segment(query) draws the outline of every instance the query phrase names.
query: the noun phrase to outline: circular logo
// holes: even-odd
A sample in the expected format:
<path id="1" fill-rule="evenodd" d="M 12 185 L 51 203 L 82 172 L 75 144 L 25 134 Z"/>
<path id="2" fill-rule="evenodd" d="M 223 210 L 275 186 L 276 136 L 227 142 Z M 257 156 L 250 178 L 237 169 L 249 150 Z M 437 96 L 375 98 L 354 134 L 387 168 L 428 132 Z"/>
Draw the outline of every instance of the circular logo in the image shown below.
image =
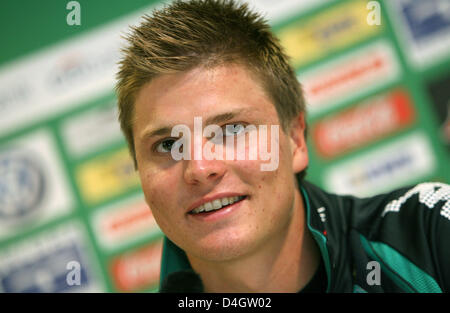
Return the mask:
<path id="1" fill-rule="evenodd" d="M 45 187 L 45 180 L 43 171 L 36 159 L 15 153 L 13 154 L 0 155 L 0 220 L 15 222 L 28 218 L 36 212 L 43 198 Z"/>

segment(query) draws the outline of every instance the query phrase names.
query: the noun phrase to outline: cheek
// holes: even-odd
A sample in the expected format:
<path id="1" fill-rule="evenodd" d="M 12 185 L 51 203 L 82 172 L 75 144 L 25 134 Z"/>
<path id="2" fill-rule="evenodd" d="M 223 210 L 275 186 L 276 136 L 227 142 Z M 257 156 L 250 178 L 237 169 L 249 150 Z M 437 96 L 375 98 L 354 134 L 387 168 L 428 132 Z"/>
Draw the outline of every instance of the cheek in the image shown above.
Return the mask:
<path id="1" fill-rule="evenodd" d="M 249 164 L 245 167 L 246 173 L 241 176 L 251 180 L 251 184 L 256 187 L 256 195 L 255 200 L 257 200 L 256 206 L 268 209 L 266 213 L 270 216 L 268 223 L 272 224 L 279 219 L 278 218 L 288 213 L 293 204 L 295 185 L 295 178 L 292 166 L 292 158 L 289 144 L 285 137 L 280 136 L 279 155 L 279 167 L 273 171 L 261 171 L 259 167 L 261 163 L 268 162 L 266 161 L 259 161 L 251 165 Z M 280 208 L 284 208 L 287 210 L 270 210 L 276 207 Z"/>
<path id="2" fill-rule="evenodd" d="M 161 230 L 168 236 L 172 236 L 174 227 L 177 223 L 176 209 L 177 207 L 173 192 L 176 182 L 170 180 L 170 176 L 166 178 L 162 173 L 157 174 L 155 173 L 149 173 L 141 175 L 142 188 L 145 196 L 146 202 L 151 209 L 154 218 Z"/>
<path id="3" fill-rule="evenodd" d="M 155 212 L 155 217 L 160 212 L 168 211 L 161 209 L 166 207 L 170 208 L 170 200 L 173 199 L 173 192 L 176 182 L 171 179 L 172 175 L 164 175 L 163 173 L 159 173 L 151 171 L 147 171 L 140 174 L 142 189 L 144 193 L 147 203 Z"/>

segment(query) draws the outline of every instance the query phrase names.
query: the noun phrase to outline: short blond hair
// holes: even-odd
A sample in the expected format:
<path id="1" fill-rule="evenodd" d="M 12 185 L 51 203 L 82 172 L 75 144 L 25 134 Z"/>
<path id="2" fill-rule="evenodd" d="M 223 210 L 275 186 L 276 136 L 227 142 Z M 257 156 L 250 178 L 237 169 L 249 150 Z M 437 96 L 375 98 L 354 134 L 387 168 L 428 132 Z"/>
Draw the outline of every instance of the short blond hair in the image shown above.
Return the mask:
<path id="1" fill-rule="evenodd" d="M 211 67 L 222 64 L 235 63 L 244 65 L 257 77 L 276 108 L 283 130 L 287 130 L 292 120 L 300 113 L 305 111 L 305 107 L 302 90 L 294 72 L 277 38 L 272 34 L 269 24 L 258 14 L 249 10 L 248 5 L 239 3 L 233 0 L 192 0 L 188 1 L 176 1 L 163 8 L 143 17 L 143 21 L 138 27 L 132 27 L 132 32 L 127 36 L 128 46 L 123 49 L 123 57 L 119 63 L 116 88 L 118 100 L 120 126 L 125 136 L 136 168 L 137 164 L 133 136 L 133 116 L 135 99 L 141 87 L 159 75 L 186 71 L 199 66 Z"/>

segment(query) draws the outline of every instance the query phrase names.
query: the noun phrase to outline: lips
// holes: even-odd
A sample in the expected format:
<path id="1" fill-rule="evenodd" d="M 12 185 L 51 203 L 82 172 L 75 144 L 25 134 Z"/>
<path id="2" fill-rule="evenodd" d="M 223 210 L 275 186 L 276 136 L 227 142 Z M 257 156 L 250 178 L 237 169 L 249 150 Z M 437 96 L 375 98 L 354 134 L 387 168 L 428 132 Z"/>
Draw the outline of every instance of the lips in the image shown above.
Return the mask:
<path id="1" fill-rule="evenodd" d="M 246 198 L 246 195 L 228 194 L 221 194 L 223 195 L 218 195 L 211 197 L 207 197 L 193 204 L 190 208 L 187 213 L 194 215 L 209 212 L 216 211 L 229 206 Z"/>
<path id="2" fill-rule="evenodd" d="M 208 202 L 205 203 L 196 208 L 189 212 L 191 214 L 196 214 L 204 212 L 208 212 L 218 210 L 222 208 L 244 199 L 246 197 L 244 196 L 236 196 L 234 197 L 225 197 Z"/>

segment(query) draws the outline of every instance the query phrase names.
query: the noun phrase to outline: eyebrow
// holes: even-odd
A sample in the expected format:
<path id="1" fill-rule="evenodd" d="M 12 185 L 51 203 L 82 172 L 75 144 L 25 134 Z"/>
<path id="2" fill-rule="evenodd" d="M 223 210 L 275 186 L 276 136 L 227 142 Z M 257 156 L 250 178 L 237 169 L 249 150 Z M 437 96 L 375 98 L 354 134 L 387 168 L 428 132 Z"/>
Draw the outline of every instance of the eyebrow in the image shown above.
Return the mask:
<path id="1" fill-rule="evenodd" d="M 162 127 L 149 132 L 144 132 L 142 136 L 141 135 L 141 140 L 145 140 L 155 136 L 163 136 L 171 133 L 172 128 L 165 126 L 167 127 Z"/>
<path id="2" fill-rule="evenodd" d="M 246 111 L 246 109 L 239 109 L 234 111 L 228 112 L 211 117 L 207 118 L 205 124 L 205 125 L 216 124 L 222 123 L 228 121 L 232 119 L 243 112 L 244 111 Z"/>
<path id="3" fill-rule="evenodd" d="M 206 119 L 205 125 L 216 124 L 222 123 L 228 121 L 232 119 L 243 112 L 250 111 L 249 109 L 240 109 L 220 114 L 210 117 Z M 165 126 L 149 131 L 144 131 L 144 132 L 141 136 L 141 140 L 145 140 L 156 136 L 163 136 L 171 133 L 173 127 Z"/>

